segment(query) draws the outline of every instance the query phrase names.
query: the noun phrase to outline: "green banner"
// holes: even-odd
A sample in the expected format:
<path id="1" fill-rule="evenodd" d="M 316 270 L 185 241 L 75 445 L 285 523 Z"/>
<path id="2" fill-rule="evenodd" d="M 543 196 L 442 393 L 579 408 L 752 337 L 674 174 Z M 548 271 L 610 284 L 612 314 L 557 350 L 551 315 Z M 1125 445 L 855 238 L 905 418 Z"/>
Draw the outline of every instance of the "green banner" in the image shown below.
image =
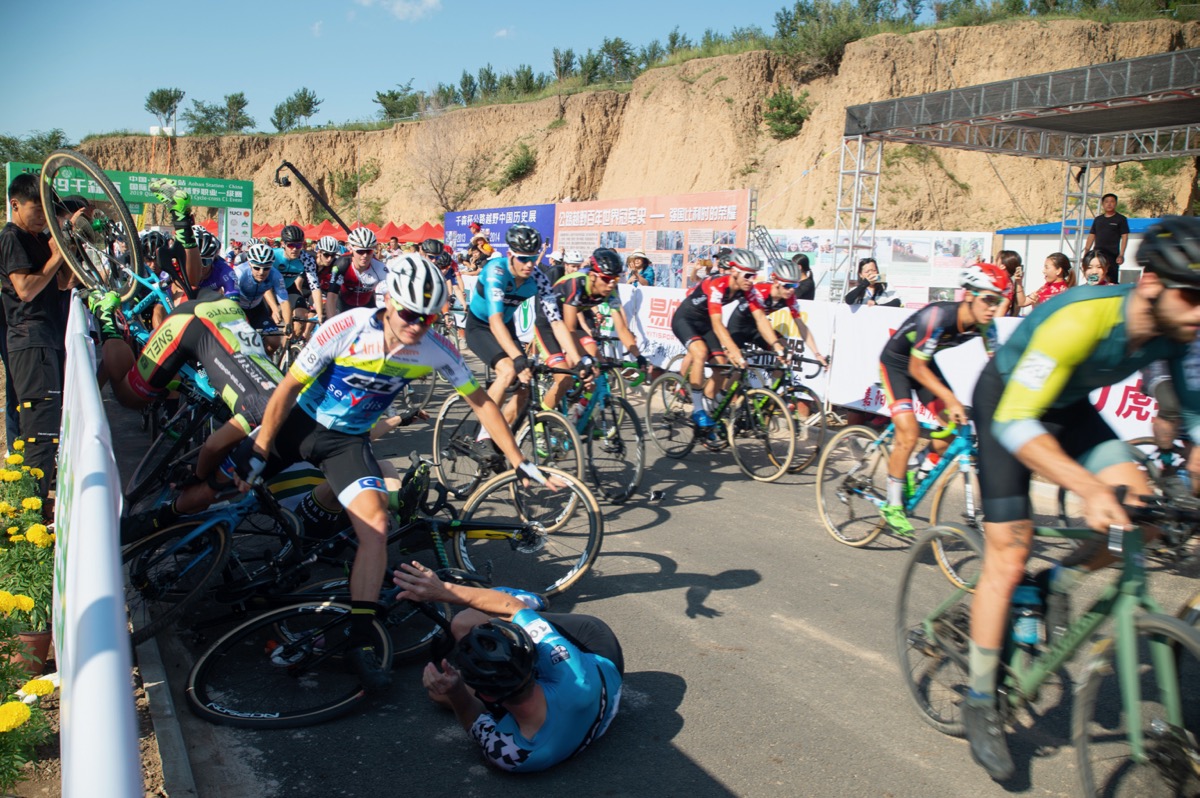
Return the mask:
<path id="1" fill-rule="evenodd" d="M 104 172 L 114 184 L 126 203 L 155 203 L 156 199 L 148 187 L 149 182 L 157 178 L 170 178 L 178 185 L 189 192 L 194 207 L 220 207 L 253 208 L 253 182 L 247 181 L 134 172 L 105 171 Z M 82 172 L 70 167 L 61 168 L 55 178 L 55 188 L 61 196 L 79 195 L 92 199 L 102 198 L 103 194 L 97 185 Z M 42 165 L 14 162 L 8 162 L 6 185 L 19 173 L 28 172 L 39 175 Z"/>

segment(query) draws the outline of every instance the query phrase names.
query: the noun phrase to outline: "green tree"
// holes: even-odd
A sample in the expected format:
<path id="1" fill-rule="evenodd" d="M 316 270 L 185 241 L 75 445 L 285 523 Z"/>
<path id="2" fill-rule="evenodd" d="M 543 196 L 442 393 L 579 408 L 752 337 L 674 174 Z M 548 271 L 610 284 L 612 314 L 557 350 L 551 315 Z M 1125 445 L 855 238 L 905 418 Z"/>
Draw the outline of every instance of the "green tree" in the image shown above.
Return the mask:
<path id="1" fill-rule="evenodd" d="M 499 86 L 496 73 L 490 63 L 478 69 L 478 86 L 480 98 L 486 100 L 494 97 L 497 93 Z"/>
<path id="2" fill-rule="evenodd" d="M 633 51 L 631 45 L 620 37 L 616 37 L 612 39 L 605 38 L 599 49 L 607 64 L 607 70 L 614 80 L 627 80 L 633 78 Z"/>
<path id="3" fill-rule="evenodd" d="M 224 132 L 231 133 L 238 133 L 255 126 L 255 120 L 245 112 L 248 102 L 243 92 L 239 92 L 224 96 L 225 105 L 222 111 L 224 122 Z"/>
<path id="4" fill-rule="evenodd" d="M 507 72 L 500 75 L 497 86 L 497 94 L 502 97 L 506 97 L 510 98 L 515 95 L 515 80 L 512 74 Z"/>
<path id="5" fill-rule="evenodd" d="M 176 88 L 160 88 L 152 91 L 148 94 L 145 103 L 145 110 L 157 118 L 161 126 L 167 126 L 174 123 L 178 108 L 185 96 L 184 91 Z"/>
<path id="6" fill-rule="evenodd" d="M 474 76 L 470 73 L 464 70 L 460 78 L 459 85 L 459 93 L 464 105 L 468 105 L 474 101 L 478 94 L 478 85 Z"/>
<path id="7" fill-rule="evenodd" d="M 604 64 L 604 57 L 599 53 L 595 53 L 589 48 L 587 52 L 580 57 L 578 72 L 582 80 L 584 86 L 591 85 L 598 82 L 603 78 Z"/>
<path id="8" fill-rule="evenodd" d="M 192 135 L 219 135 L 225 132 L 224 121 L 224 109 L 219 105 L 194 99 L 191 101 L 193 107 L 184 111 L 181 116 Z"/>
<path id="9" fill-rule="evenodd" d="M 648 69 L 666 58 L 667 52 L 659 41 L 655 39 L 640 49 L 637 57 L 637 61 L 640 71 Z"/>
<path id="10" fill-rule="evenodd" d="M 35 131 L 24 137 L 19 137 L 0 135 L 0 163 L 11 161 L 42 164 L 50 153 L 57 149 L 69 149 L 75 146 L 68 140 L 63 130 L 55 128 L 45 132 Z"/>
<path id="11" fill-rule="evenodd" d="M 289 104 L 298 124 L 306 127 L 309 119 L 317 114 L 323 101 L 312 91 L 302 86 L 285 102 Z"/>
<path id="12" fill-rule="evenodd" d="M 447 108 L 459 104 L 460 96 L 457 87 L 452 84 L 446 84 L 439 82 L 436 87 L 433 94 L 434 99 L 438 107 L 443 108 Z"/>
<path id="13" fill-rule="evenodd" d="M 297 118 L 291 103 L 287 100 L 277 105 L 269 121 L 275 127 L 278 132 L 283 133 L 289 131 L 297 125 Z"/>
<path id="14" fill-rule="evenodd" d="M 376 92 L 376 98 L 372 101 L 381 105 L 380 114 L 381 119 L 398 119 L 411 117 L 417 113 L 424 103 L 424 92 L 413 92 L 412 87 L 412 82 L 411 78 L 406 84 L 397 84 L 397 89 L 384 92 Z"/>
<path id="15" fill-rule="evenodd" d="M 538 81 L 534 74 L 531 66 L 525 64 L 521 64 L 514 70 L 513 77 L 515 91 L 519 94 L 524 95 L 534 94 L 539 90 Z"/>
<path id="16" fill-rule="evenodd" d="M 686 34 L 681 33 L 677 25 L 668 35 L 666 45 L 667 51 L 671 56 L 683 50 L 692 49 L 693 44 Z"/>
<path id="17" fill-rule="evenodd" d="M 792 138 L 799 133 L 803 124 L 812 112 L 808 102 L 808 92 L 802 92 L 798 95 L 794 95 L 789 88 L 782 88 L 767 98 L 767 109 L 763 115 L 773 138 L 780 140 Z"/>
<path id="18" fill-rule="evenodd" d="M 555 47 L 552 52 L 552 60 L 555 78 L 558 82 L 563 82 L 574 74 L 575 70 L 575 54 L 572 48 L 561 50 Z"/>

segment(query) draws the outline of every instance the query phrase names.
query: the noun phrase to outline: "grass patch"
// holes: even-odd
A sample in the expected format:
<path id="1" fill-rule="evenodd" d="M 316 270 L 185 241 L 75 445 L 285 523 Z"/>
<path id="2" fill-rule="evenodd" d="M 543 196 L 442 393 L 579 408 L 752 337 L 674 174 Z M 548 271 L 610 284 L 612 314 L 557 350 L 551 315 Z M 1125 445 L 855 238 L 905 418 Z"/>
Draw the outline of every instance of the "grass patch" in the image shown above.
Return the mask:
<path id="1" fill-rule="evenodd" d="M 714 80 L 712 85 L 714 86 L 724 81 L 728 80 L 728 77 L 724 75 L 720 75 Z"/>
<path id="2" fill-rule="evenodd" d="M 564 118 L 560 118 L 554 120 L 547 125 L 547 130 L 555 130 L 563 127 L 567 124 Z"/>
<path id="3" fill-rule="evenodd" d="M 790 88 L 782 87 L 776 93 L 766 98 L 766 109 L 763 115 L 771 136 L 777 140 L 786 140 L 798 135 L 804 123 L 811 114 L 812 110 L 808 100 L 808 91 L 802 91 L 797 96 L 793 94 Z"/>
<path id="4" fill-rule="evenodd" d="M 492 190 L 496 193 L 520 181 L 532 173 L 536 167 L 537 161 L 536 151 L 527 144 L 521 141 L 509 156 L 501 171 L 499 178 L 491 186 Z"/>

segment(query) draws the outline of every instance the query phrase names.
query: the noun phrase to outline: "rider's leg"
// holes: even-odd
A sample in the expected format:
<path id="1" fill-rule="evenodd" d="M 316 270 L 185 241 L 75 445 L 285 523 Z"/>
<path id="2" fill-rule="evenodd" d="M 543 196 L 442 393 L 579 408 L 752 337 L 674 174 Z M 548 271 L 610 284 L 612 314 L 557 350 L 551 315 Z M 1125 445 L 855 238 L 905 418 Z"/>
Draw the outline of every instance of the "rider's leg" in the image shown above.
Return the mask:
<path id="1" fill-rule="evenodd" d="M 173 509 L 180 514 L 188 514 L 200 512 L 208 507 L 217 496 L 217 488 L 210 484 L 209 478 L 225 458 L 246 436 L 246 429 L 238 418 L 234 418 L 224 424 L 209 436 L 200 449 L 195 472 L 199 482 L 185 488 L 175 500 Z M 228 479 L 218 476 L 216 482 L 229 483 Z"/>

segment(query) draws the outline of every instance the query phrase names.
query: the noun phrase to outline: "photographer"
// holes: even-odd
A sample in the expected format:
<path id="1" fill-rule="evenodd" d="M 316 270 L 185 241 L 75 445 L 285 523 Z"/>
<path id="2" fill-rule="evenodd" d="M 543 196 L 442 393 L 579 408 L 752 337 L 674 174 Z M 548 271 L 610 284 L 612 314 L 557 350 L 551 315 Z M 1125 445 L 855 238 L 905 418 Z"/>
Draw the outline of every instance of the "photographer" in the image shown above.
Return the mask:
<path id="1" fill-rule="evenodd" d="M 858 285 L 845 294 L 845 303 L 851 305 L 858 305 L 900 307 L 902 303 L 899 297 L 887 290 L 887 283 L 882 281 L 876 260 L 870 256 L 860 260 L 858 267 Z"/>

